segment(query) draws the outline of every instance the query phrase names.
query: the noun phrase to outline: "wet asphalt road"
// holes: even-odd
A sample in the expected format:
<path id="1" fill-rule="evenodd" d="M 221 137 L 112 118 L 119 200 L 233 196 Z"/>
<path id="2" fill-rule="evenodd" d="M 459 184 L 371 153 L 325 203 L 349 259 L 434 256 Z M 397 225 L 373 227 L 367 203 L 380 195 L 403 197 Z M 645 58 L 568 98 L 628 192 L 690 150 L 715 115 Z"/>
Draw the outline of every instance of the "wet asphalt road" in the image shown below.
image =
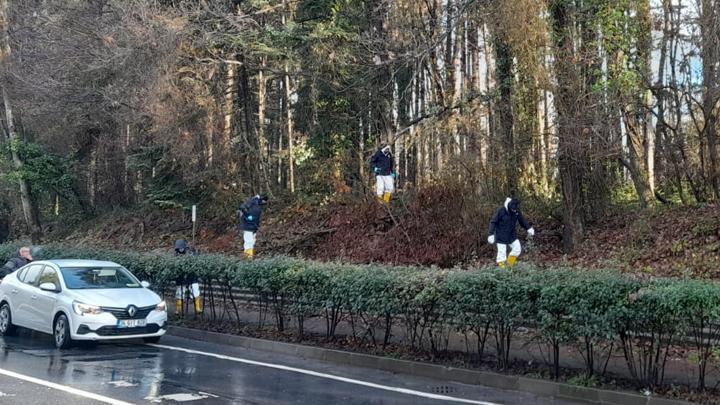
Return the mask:
<path id="1" fill-rule="evenodd" d="M 414 377 L 367 369 L 341 366 L 289 356 L 268 353 L 165 336 L 159 346 L 144 345 L 140 342 L 105 344 L 60 351 L 53 348 L 50 336 L 22 331 L 18 337 L 0 338 L 0 404 L 43 404 L 76 405 L 114 403 L 119 405 L 163 403 L 170 404 L 399 404 L 451 404 L 464 402 L 426 397 L 422 393 L 435 393 L 471 403 L 521 404 L 571 404 L 575 402 L 538 398 L 529 394 Z M 87 398 L 88 394 L 98 394 L 101 398 Z M 40 385 L 48 382 L 59 386 L 49 387 Z M 79 389 L 82 393 L 61 391 Z"/>

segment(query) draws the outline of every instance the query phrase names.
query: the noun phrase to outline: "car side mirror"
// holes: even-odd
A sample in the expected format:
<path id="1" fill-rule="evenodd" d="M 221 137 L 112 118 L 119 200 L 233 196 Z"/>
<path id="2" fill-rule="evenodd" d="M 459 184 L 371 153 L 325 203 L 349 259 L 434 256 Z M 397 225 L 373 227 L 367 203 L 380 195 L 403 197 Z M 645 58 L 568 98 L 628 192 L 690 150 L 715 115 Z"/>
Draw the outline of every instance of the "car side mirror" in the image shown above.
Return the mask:
<path id="1" fill-rule="evenodd" d="M 148 288 L 152 285 L 147 281 L 141 281 L 141 283 L 140 283 L 143 288 Z"/>
<path id="2" fill-rule="evenodd" d="M 54 283 L 46 282 L 48 283 L 43 283 L 39 285 L 39 288 L 44 291 L 54 292 L 58 292 L 58 288 L 57 287 Z"/>

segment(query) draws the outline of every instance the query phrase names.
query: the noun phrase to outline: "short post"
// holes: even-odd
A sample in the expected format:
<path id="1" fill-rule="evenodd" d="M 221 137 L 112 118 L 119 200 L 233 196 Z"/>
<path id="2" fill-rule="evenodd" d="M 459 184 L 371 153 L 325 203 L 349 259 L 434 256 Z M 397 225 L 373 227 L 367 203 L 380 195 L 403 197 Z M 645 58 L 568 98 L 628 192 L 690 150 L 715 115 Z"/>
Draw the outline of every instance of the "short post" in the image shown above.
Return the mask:
<path id="1" fill-rule="evenodd" d="M 196 217 L 197 219 L 196 211 L 197 213 L 196 205 L 192 205 L 192 221 L 193 225 L 192 230 L 192 248 L 195 249 L 195 242 L 196 224 Z"/>

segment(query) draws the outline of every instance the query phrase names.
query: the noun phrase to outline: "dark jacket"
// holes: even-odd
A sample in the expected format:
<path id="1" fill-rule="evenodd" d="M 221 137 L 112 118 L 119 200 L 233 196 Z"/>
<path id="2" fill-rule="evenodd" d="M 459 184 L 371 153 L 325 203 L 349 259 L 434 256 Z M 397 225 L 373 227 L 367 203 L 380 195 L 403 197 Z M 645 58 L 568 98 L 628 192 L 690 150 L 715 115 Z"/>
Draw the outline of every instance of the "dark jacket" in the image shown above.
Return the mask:
<path id="1" fill-rule="evenodd" d="M 526 221 L 519 209 L 519 204 L 516 200 L 506 201 L 505 206 L 497 210 L 490 221 L 488 235 L 495 235 L 496 243 L 505 244 L 510 244 L 518 239 L 516 230 L 518 222 L 526 230 L 531 228 L 530 224 Z"/>
<path id="2" fill-rule="evenodd" d="M 23 257 L 18 256 L 10 259 L 0 270 L 0 278 L 4 278 L 7 275 L 31 262 Z"/>
<path id="3" fill-rule="evenodd" d="M 372 156 L 371 161 L 373 172 L 377 175 L 387 176 L 393 174 L 393 166 L 394 164 L 392 155 L 389 151 L 386 155 L 382 150 L 379 150 Z"/>
<path id="4" fill-rule="evenodd" d="M 264 201 L 258 196 L 254 196 L 243 203 L 237 211 L 238 224 L 240 231 L 258 232 L 257 231 L 260 225 Z"/>

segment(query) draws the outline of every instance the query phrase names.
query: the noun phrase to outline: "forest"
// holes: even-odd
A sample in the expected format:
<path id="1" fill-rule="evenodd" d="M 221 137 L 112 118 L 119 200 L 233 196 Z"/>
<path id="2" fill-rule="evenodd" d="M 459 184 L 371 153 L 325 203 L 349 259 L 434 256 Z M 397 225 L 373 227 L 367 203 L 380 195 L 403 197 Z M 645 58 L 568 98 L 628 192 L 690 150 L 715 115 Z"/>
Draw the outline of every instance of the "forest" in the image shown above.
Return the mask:
<path id="1" fill-rule="evenodd" d="M 289 240 L 288 244 L 313 244 L 317 237 L 347 247 L 358 238 L 346 228 L 378 220 L 369 158 L 383 144 L 391 145 L 396 161 L 398 197 L 374 231 L 421 250 L 444 250 L 419 237 L 442 239 L 452 258 L 407 259 L 386 254 L 387 261 L 451 265 L 483 250 L 489 216 L 507 196 L 516 196 L 538 224 L 538 240 L 563 255 L 576 253 L 599 228 L 625 221 L 627 212 L 690 220 L 689 232 L 710 247 L 719 243 L 720 227 L 715 203 L 720 196 L 718 141 L 720 102 L 720 0 L 1 0 L 0 5 L 0 82 L 3 108 L 0 165 L 0 240 L 28 238 L 36 244 L 112 216 L 187 219 L 192 205 L 197 203 L 209 230 L 200 235 L 233 233 L 235 209 L 251 194 L 269 193 L 271 205 L 266 243 L 290 222 L 315 236 Z M 644 220 L 630 231 L 634 235 L 654 235 L 655 222 Z M 664 223 L 668 235 L 681 225 Z M 712 219 L 698 228 L 695 218 Z"/>

